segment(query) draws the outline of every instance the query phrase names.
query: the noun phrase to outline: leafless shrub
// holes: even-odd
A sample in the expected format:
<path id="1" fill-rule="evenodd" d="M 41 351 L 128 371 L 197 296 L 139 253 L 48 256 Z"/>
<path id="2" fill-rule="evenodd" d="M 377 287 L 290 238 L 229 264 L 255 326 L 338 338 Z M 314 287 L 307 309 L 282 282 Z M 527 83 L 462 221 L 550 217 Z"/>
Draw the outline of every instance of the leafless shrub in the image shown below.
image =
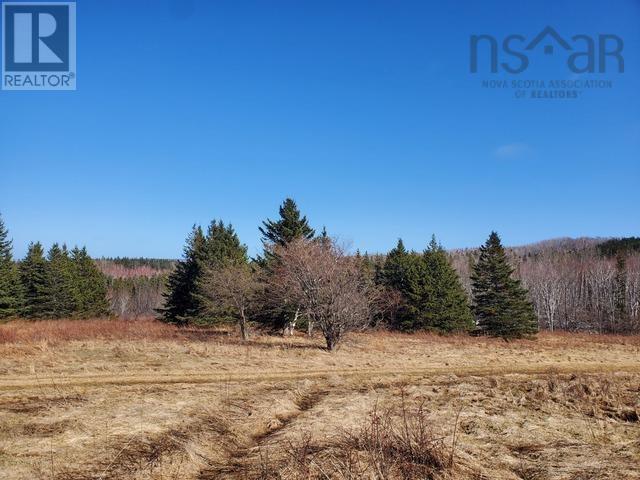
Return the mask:
<path id="1" fill-rule="evenodd" d="M 355 449 L 363 458 L 366 471 L 374 473 L 376 478 L 384 479 L 393 478 L 418 479 L 432 479 L 436 473 L 453 466 L 453 450 L 445 445 L 444 438 L 433 431 L 424 402 L 413 408 L 409 406 L 403 394 L 400 406 L 382 410 L 377 407 L 370 413 L 368 420 L 360 429 L 346 434 L 342 444 L 348 449 Z"/>
<path id="2" fill-rule="evenodd" d="M 372 326 L 384 325 L 391 326 L 395 325 L 398 315 L 404 307 L 406 302 L 403 296 L 398 290 L 382 285 L 373 285 L 371 291 Z"/>

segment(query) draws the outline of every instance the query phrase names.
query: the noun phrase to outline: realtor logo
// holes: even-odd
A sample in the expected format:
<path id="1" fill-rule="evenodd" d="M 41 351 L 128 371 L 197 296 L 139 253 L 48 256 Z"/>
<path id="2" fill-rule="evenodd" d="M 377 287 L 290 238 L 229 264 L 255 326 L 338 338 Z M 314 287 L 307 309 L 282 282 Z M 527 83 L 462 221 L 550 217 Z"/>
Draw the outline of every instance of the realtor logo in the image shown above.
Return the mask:
<path id="1" fill-rule="evenodd" d="M 562 37 L 553 27 L 547 26 L 528 43 L 524 35 L 516 34 L 507 35 L 500 43 L 496 37 L 489 35 L 470 35 L 470 73 L 479 73 L 479 52 L 484 45 L 483 51 L 489 54 L 489 68 L 491 73 L 497 73 L 501 70 L 513 74 L 519 74 L 525 71 L 530 66 L 531 55 L 541 43 L 544 55 L 553 56 L 556 50 L 564 55 L 566 64 L 570 71 L 575 74 L 594 73 L 605 73 L 609 70 L 613 69 L 620 73 L 624 73 L 624 58 L 622 54 L 624 47 L 623 39 L 613 34 L 600 34 L 596 36 L 591 36 L 584 34 L 578 34 L 568 37 L 571 42 Z M 499 62 L 500 58 L 513 61 L 507 61 Z"/>
<path id="2" fill-rule="evenodd" d="M 76 90 L 76 59 L 75 2 L 3 2 L 2 10 L 2 90 Z"/>

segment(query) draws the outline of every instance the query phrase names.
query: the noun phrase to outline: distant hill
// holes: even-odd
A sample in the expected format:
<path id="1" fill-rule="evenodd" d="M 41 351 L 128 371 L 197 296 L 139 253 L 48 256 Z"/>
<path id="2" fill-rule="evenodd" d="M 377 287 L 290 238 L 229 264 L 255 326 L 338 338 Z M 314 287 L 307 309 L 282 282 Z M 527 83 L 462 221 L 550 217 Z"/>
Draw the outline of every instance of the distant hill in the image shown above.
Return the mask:
<path id="1" fill-rule="evenodd" d="M 521 246 L 512 247 L 508 248 L 514 253 L 521 256 L 529 256 L 544 253 L 574 253 L 597 252 L 600 256 L 609 257 L 614 257 L 619 253 L 623 253 L 630 254 L 640 252 L 640 237 L 604 238 L 582 237 L 580 238 L 559 238 L 546 240 Z"/>
<path id="2" fill-rule="evenodd" d="M 640 237 L 624 237 L 620 238 L 602 237 L 582 237 L 576 238 L 564 237 L 560 237 L 517 246 L 510 246 L 504 247 L 512 254 L 519 257 L 525 257 L 534 256 L 546 253 L 563 253 L 567 254 L 576 253 L 596 253 L 602 256 L 609 257 L 613 257 L 622 252 L 630 254 L 640 252 Z M 478 248 L 467 248 L 465 249 L 452 249 L 451 253 L 475 252 Z"/>
<path id="3" fill-rule="evenodd" d="M 607 238 L 581 237 L 577 238 L 563 237 L 540 241 L 523 245 L 510 247 L 511 250 L 519 254 L 534 254 L 542 252 L 562 252 L 564 253 L 579 252 L 593 249 L 607 240 Z"/>
<path id="4" fill-rule="evenodd" d="M 510 246 L 505 246 L 505 248 L 512 256 L 519 257 L 527 257 L 539 255 L 545 253 L 576 253 L 595 252 L 598 246 L 610 240 L 609 238 L 587 237 L 572 238 L 568 237 L 555 238 L 522 245 Z M 475 248 L 453 249 L 449 250 L 453 254 L 467 253 L 472 254 L 478 251 L 477 247 Z"/>

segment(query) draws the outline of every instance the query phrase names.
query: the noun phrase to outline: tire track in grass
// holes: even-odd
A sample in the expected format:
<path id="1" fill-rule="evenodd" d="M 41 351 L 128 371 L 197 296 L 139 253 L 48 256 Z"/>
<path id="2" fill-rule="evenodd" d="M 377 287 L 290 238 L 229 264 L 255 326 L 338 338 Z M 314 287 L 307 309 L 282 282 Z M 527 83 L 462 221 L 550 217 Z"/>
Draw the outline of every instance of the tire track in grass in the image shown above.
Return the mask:
<path id="1" fill-rule="evenodd" d="M 286 428 L 299 417 L 307 412 L 312 410 L 331 393 L 337 393 L 326 388 L 317 387 L 301 393 L 295 401 L 297 408 L 294 412 L 290 412 L 284 417 L 275 415 L 279 422 L 276 426 L 254 435 L 243 445 L 237 445 L 235 449 L 230 452 L 226 462 L 216 465 L 209 465 L 201 469 L 196 476 L 196 480 L 210 480 L 222 478 L 234 478 L 234 474 L 239 478 L 260 478 L 259 472 L 254 469 L 260 469 L 263 453 L 261 449 L 269 443 L 271 439 Z"/>
<path id="2" fill-rule="evenodd" d="M 433 367 L 413 369 L 362 369 L 354 368 L 342 369 L 290 370 L 270 373 L 262 372 L 247 372 L 228 374 L 179 373 L 163 375 L 100 375 L 57 377 L 18 377 L 0 379 L 0 391 L 8 391 L 44 387 L 51 385 L 58 387 L 96 387 L 144 385 L 191 384 L 244 383 L 260 383 L 278 381 L 308 380 L 327 378 L 333 376 L 348 378 L 397 376 L 416 377 L 424 376 L 455 375 L 459 377 L 520 374 L 531 375 L 553 373 L 640 373 L 640 363 L 633 363 L 613 365 L 604 365 L 599 363 L 579 364 L 563 364 L 552 363 L 537 366 L 517 365 L 494 367 L 484 366 L 462 367 Z"/>

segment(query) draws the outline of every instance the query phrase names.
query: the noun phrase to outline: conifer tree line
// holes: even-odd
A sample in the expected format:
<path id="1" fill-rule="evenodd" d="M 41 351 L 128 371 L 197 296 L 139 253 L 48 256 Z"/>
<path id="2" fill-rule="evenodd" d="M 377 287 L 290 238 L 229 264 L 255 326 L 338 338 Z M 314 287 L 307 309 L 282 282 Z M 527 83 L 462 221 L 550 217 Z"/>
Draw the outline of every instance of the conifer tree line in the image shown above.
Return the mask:
<path id="1" fill-rule="evenodd" d="M 266 219 L 259 228 L 263 244 L 263 253 L 252 260 L 231 225 L 215 219 L 205 231 L 195 224 L 187 239 L 183 256 L 169 277 L 163 307 L 158 310 L 164 321 L 180 325 L 237 322 L 244 338 L 249 338 L 248 325 L 252 322 L 289 334 L 302 326 L 310 335 L 315 327 L 320 328 L 331 350 L 346 331 L 383 324 L 402 331 L 475 332 L 511 338 L 534 334 L 538 328 L 532 303 L 528 299 L 526 289 L 515 279 L 497 233 L 491 234 L 474 269 L 473 297 L 469 298 L 447 253 L 434 236 L 422 253 L 407 251 L 402 241 L 384 257 L 358 253 L 349 256 L 323 229 L 318 235 L 292 199 L 283 201 L 277 220 Z"/>
<path id="2" fill-rule="evenodd" d="M 265 220 L 258 229 L 264 246 L 257 258 L 251 258 L 232 226 L 218 219 L 205 228 L 194 226 L 187 240 L 182 260 L 108 259 L 93 261 L 86 250 L 55 244 L 46 253 L 40 243 L 32 243 L 25 258 L 15 261 L 8 232 L 0 217 L 0 318 L 85 318 L 111 314 L 130 319 L 158 314 L 166 321 L 179 325 L 235 322 L 246 339 L 252 325 L 285 333 L 321 331 L 333 345 L 345 330 L 372 327 L 384 327 L 403 331 L 466 332 L 512 337 L 532 335 L 538 328 L 599 332 L 627 333 L 640 332 L 640 238 L 608 239 L 557 239 L 519 247 L 503 248 L 497 234 L 492 233 L 484 246 L 474 249 L 445 251 L 434 236 L 421 252 L 408 251 L 401 240 L 388 254 L 346 253 L 324 228 L 314 229 L 292 199 L 284 200 L 275 218 Z M 343 310 L 351 315 L 345 325 L 337 325 L 332 319 L 340 316 L 331 309 L 347 302 L 360 308 Z M 348 281 L 350 289 L 337 298 L 333 292 Z"/>
<path id="3" fill-rule="evenodd" d="M 19 317 L 37 319 L 76 318 L 88 318 L 104 316 L 109 314 L 106 279 L 84 248 L 75 247 L 70 252 L 65 245 L 54 244 L 46 253 L 39 242 L 30 244 L 25 258 L 18 262 L 14 261 L 12 253 L 12 241 L 1 217 L 0 218 L 0 319 L 14 318 Z"/>

